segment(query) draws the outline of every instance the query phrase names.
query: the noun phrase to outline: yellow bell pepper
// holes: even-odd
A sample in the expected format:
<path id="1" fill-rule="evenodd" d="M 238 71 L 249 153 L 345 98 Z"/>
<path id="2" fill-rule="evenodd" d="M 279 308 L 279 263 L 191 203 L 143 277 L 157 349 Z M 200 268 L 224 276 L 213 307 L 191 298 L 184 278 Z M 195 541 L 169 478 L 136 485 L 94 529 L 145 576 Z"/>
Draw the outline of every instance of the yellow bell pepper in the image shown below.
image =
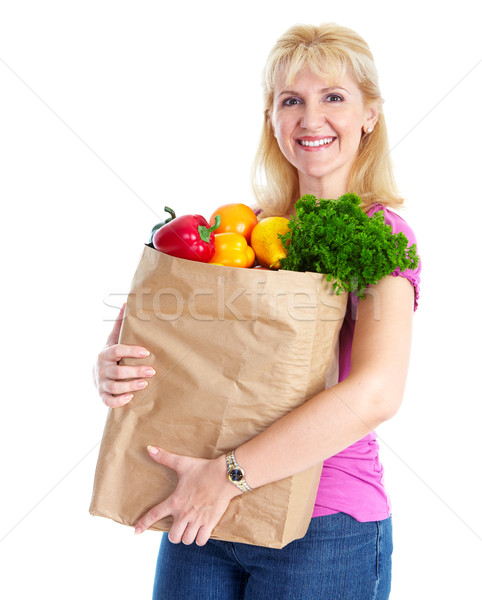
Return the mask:
<path id="1" fill-rule="evenodd" d="M 248 268 L 253 265 L 255 258 L 254 250 L 249 246 L 244 236 L 240 234 L 232 232 L 214 234 L 214 239 L 215 253 L 209 262 L 234 267 Z"/>

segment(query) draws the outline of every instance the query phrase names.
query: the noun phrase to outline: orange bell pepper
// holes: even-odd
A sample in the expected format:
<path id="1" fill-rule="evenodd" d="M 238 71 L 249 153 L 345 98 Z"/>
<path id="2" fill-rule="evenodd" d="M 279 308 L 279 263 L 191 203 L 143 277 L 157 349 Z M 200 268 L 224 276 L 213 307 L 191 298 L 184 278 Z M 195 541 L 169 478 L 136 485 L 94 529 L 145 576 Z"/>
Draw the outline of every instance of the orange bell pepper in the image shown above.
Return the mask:
<path id="1" fill-rule="evenodd" d="M 214 234 L 214 240 L 215 252 L 209 262 L 234 267 L 248 268 L 253 265 L 255 258 L 254 250 L 248 245 L 244 236 L 240 234 L 232 232 Z"/>
<path id="2" fill-rule="evenodd" d="M 252 230 L 257 225 L 258 221 L 256 214 L 249 206 L 241 203 L 232 203 L 219 206 L 209 219 L 210 225 L 214 225 L 216 216 L 219 215 L 222 219 L 216 234 L 231 232 L 240 234 L 244 236 L 249 244 Z"/>

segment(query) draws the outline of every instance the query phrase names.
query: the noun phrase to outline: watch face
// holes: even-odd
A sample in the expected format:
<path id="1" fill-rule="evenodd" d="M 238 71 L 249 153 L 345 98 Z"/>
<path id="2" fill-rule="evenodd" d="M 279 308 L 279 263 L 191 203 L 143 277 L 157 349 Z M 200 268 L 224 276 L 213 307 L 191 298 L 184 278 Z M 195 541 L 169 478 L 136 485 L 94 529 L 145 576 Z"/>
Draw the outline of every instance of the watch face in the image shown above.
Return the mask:
<path id="1" fill-rule="evenodd" d="M 238 468 L 234 468 L 229 471 L 229 478 L 234 482 L 238 482 L 243 480 L 244 476 L 244 474 L 242 470 Z"/>

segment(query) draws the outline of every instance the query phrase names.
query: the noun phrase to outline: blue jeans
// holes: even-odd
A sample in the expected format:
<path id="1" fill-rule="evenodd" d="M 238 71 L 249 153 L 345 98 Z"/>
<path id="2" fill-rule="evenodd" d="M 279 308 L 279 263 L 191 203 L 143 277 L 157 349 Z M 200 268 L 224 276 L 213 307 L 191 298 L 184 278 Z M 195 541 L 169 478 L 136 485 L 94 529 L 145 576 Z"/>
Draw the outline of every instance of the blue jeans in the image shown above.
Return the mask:
<path id="1" fill-rule="evenodd" d="M 392 526 L 391 517 L 386 520 L 362 523 L 343 513 L 312 518 L 308 531 L 304 538 L 292 542 L 282 549 L 272 549 L 251 545 L 214 540 L 210 540 L 205 546 L 172 544 L 164 533 L 160 548 L 154 585 L 153 600 L 387 600 L 390 592 L 391 576 Z"/>

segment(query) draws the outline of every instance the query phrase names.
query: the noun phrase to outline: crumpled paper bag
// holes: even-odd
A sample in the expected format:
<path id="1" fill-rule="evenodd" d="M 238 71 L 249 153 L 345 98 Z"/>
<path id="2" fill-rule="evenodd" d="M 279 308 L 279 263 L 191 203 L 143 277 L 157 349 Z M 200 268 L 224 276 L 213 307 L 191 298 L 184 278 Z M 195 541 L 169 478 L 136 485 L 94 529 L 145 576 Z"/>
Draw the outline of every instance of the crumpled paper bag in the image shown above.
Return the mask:
<path id="1" fill-rule="evenodd" d="M 125 359 L 126 364 L 151 364 L 157 372 L 146 388 L 135 393 L 132 401 L 126 406 L 109 410 L 98 458 L 90 512 L 132 526 L 147 510 L 167 497 L 176 486 L 176 472 L 154 462 L 147 454 L 146 446 L 151 443 L 176 453 L 208 458 L 213 458 L 234 449 L 326 387 L 336 383 L 338 370 L 338 335 L 346 311 L 346 295 L 336 296 L 324 275 L 312 273 L 234 268 L 200 263 L 172 257 L 146 246 L 133 279 L 120 336 L 120 343 L 145 346 L 152 354 L 146 359 Z M 322 468 L 321 464 L 293 476 L 267 485 L 233 499 L 213 533 L 212 538 L 278 548 L 305 535 L 310 521 Z M 170 517 L 153 524 L 152 529 L 168 531 L 172 522 Z"/>

